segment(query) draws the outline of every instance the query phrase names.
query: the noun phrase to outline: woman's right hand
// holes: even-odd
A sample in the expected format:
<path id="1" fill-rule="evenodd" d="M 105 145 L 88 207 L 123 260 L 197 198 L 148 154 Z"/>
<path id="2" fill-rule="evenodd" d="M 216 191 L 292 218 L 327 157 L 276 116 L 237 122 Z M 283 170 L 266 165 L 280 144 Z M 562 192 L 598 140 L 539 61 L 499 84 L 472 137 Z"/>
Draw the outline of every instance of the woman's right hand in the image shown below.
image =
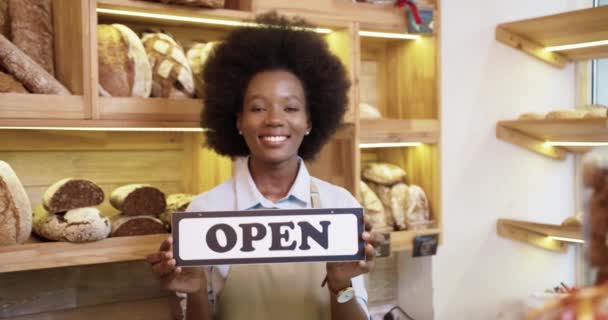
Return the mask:
<path id="1" fill-rule="evenodd" d="M 161 244 L 158 252 L 150 255 L 146 259 L 151 266 L 152 271 L 160 278 L 160 282 L 163 289 L 186 293 L 200 293 L 206 291 L 206 278 L 203 269 L 198 267 L 176 267 L 176 261 L 173 257 L 172 246 L 172 236 L 164 240 Z"/>

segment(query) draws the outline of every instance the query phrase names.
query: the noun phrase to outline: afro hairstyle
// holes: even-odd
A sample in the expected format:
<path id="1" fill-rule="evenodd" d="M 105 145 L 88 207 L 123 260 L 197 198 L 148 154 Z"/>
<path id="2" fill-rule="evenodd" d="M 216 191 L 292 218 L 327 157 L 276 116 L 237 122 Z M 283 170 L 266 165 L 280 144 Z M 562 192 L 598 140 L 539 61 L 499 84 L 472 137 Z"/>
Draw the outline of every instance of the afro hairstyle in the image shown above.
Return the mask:
<path id="1" fill-rule="evenodd" d="M 240 27 L 230 32 L 226 40 L 220 43 L 209 56 L 203 74 L 205 103 L 201 117 L 201 126 L 207 129 L 207 145 L 220 154 L 232 157 L 250 155 L 250 150 L 236 127 L 237 114 L 241 112 L 246 89 L 251 79 L 260 72 L 279 70 L 284 70 L 292 73 L 299 79 L 303 86 L 307 103 L 306 108 L 313 128 L 300 145 L 298 153 L 304 160 L 312 160 L 340 125 L 348 104 L 348 90 L 350 85 L 345 68 L 337 57 L 331 53 L 326 43 L 321 36 L 311 30 L 312 26 L 302 19 L 296 18 L 290 19 L 273 12 L 256 16 L 256 26 Z"/>

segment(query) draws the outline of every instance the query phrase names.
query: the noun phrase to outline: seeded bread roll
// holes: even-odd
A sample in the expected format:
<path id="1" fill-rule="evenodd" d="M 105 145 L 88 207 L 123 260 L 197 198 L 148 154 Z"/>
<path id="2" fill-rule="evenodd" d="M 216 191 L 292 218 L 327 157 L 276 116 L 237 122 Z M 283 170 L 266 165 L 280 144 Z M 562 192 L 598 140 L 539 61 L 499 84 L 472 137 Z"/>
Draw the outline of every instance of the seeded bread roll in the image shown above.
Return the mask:
<path id="1" fill-rule="evenodd" d="M 50 75 L 54 75 L 54 37 L 52 17 L 52 0 L 9 0 L 9 12 L 11 27 L 11 39 L 13 43 L 30 57 L 34 61 L 46 70 Z"/>
<path id="2" fill-rule="evenodd" d="M 152 85 L 152 75 L 151 68 L 144 47 L 139 38 L 132 30 L 125 26 L 120 24 L 114 24 L 110 25 L 97 25 L 98 45 L 99 81 L 100 94 L 104 96 L 124 96 L 149 97 Z"/>
<path id="3" fill-rule="evenodd" d="M 67 178 L 59 181 L 50 186 L 43 195 L 43 204 L 45 209 L 51 213 L 65 212 L 73 209 L 96 206 L 102 203 L 104 199 L 104 193 L 102 189 L 92 181 L 74 178 Z"/>
<path id="4" fill-rule="evenodd" d="M 0 245 L 11 245 L 23 243 L 29 238 L 31 232 L 32 220 L 32 210 L 29 199 L 19 179 L 13 170 L 6 162 L 0 161 Z"/>
<path id="5" fill-rule="evenodd" d="M 161 33 L 148 33 L 143 36 L 142 41 L 147 54 L 152 71 L 153 82 L 152 85 L 152 97 L 177 98 L 192 98 L 194 95 L 194 82 L 190 66 L 182 48 L 168 35 Z"/>
<path id="6" fill-rule="evenodd" d="M 130 216 L 146 215 L 157 216 L 166 210 L 166 201 L 165 194 L 153 186 L 141 184 L 132 184 L 128 185 L 122 186 L 112 191 L 110 198 L 110 202 L 114 208 L 120 211 L 125 215 Z"/>
<path id="7" fill-rule="evenodd" d="M 406 182 L 406 172 L 401 168 L 395 165 L 388 163 L 369 163 L 364 166 L 362 171 L 362 175 L 364 180 L 374 182 L 383 185 L 391 186 L 397 183 L 402 182 Z"/>
<path id="8" fill-rule="evenodd" d="M 163 222 L 157 218 L 149 216 L 122 216 L 112 223 L 112 229 L 111 236 L 113 237 L 132 236 L 165 233 L 167 232 Z"/>
<path id="9" fill-rule="evenodd" d="M 60 213 L 54 214 L 47 211 L 41 206 L 37 206 L 34 211 L 34 232 L 43 238 L 54 241 L 74 242 L 75 243 L 95 241 L 107 238 L 111 230 L 111 225 L 109 219 L 101 215 L 99 209 L 92 207 L 81 208 L 70 210 L 65 213 Z"/>
<path id="10" fill-rule="evenodd" d="M 0 92 L 5 93 L 28 93 L 28 92 L 22 84 L 22 83 L 17 80 L 11 75 L 0 71 Z"/>
<path id="11" fill-rule="evenodd" d="M 160 220 L 164 222 L 168 230 L 170 230 L 172 225 L 172 220 L 171 218 L 173 213 L 177 212 L 181 212 L 187 209 L 192 200 L 196 196 L 189 194 L 185 194 L 179 193 L 177 194 L 171 194 L 167 196 L 166 203 L 167 201 L 167 206 L 165 211 L 159 215 Z"/>
<path id="12" fill-rule="evenodd" d="M 186 55 L 191 69 L 192 70 L 195 87 L 196 96 L 200 98 L 204 98 L 204 85 L 203 76 L 204 66 L 209 56 L 213 50 L 220 42 L 209 42 L 207 43 L 198 43 L 196 44 L 188 50 Z"/>

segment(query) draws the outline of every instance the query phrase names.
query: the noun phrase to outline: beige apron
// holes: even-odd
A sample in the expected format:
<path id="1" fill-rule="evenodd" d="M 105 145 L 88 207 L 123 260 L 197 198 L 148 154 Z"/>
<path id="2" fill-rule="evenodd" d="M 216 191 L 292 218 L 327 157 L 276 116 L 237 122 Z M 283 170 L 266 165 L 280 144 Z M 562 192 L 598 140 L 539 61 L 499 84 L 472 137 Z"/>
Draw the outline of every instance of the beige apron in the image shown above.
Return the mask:
<path id="1" fill-rule="evenodd" d="M 277 320 L 281 319 L 298 320 L 327 320 L 331 319 L 329 291 L 320 285 L 326 274 L 326 266 L 324 262 L 315 263 L 283 263 L 252 265 L 235 265 L 231 266 L 226 283 L 219 295 L 217 302 L 218 320 Z M 320 208 L 320 202 L 318 190 L 311 180 L 311 202 L 313 208 Z"/>

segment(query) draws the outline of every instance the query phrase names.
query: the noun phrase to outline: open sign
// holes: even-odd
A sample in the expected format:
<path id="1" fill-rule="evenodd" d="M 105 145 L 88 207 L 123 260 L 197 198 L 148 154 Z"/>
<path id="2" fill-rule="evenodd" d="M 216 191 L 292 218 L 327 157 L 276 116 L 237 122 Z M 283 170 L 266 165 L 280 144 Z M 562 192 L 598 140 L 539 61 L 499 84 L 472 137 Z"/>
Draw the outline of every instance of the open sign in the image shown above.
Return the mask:
<path id="1" fill-rule="evenodd" d="M 359 208 L 340 208 L 335 209 L 267 210 L 208 212 L 179 212 L 172 215 L 172 220 L 174 247 L 174 256 L 178 266 L 288 262 L 339 261 L 351 261 L 364 260 L 364 241 L 360 238 L 364 228 L 363 221 L 363 210 Z"/>

